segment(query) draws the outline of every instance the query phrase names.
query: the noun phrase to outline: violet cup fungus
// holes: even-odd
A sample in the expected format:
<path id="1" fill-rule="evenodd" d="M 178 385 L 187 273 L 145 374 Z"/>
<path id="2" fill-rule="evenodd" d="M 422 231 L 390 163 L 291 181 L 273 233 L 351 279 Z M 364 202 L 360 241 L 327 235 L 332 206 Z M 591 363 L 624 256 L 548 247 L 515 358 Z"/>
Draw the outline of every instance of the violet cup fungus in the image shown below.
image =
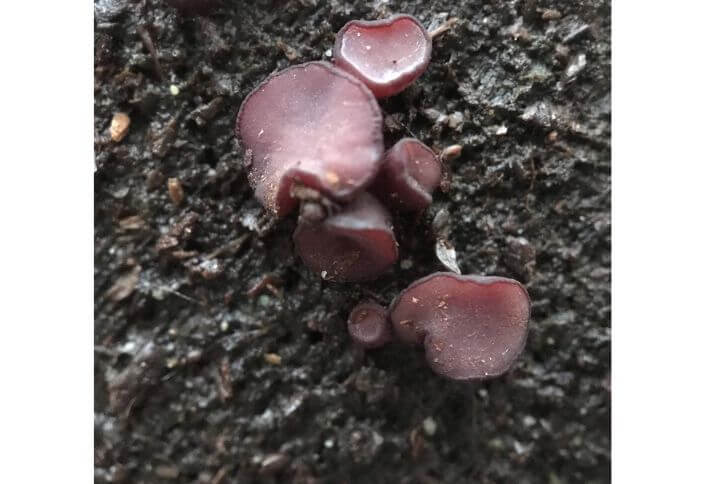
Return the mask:
<path id="1" fill-rule="evenodd" d="M 334 63 L 358 78 L 368 86 L 377 98 L 387 97 L 399 93 L 421 76 L 430 62 L 432 42 L 428 32 L 416 18 L 405 14 L 397 14 L 386 19 L 373 21 L 353 20 L 345 24 L 337 35 L 333 52 Z"/>
<path id="2" fill-rule="evenodd" d="M 284 216 L 296 206 L 297 201 L 291 194 L 291 187 L 296 183 L 318 191 L 324 196 L 339 202 L 349 202 L 374 178 L 380 166 L 383 150 L 381 112 L 374 96 L 362 83 L 349 74 L 325 62 L 315 61 L 293 66 L 271 75 L 249 94 L 241 105 L 236 124 L 236 134 L 244 149 L 249 181 L 257 197 L 266 208 L 279 216 Z"/>
<path id="3" fill-rule="evenodd" d="M 432 202 L 432 193 L 440 184 L 442 172 L 441 162 L 432 150 L 415 138 L 403 138 L 385 153 L 383 165 L 371 189 L 379 198 L 390 205 L 405 211 L 416 211 L 426 209 Z"/>
<path id="4" fill-rule="evenodd" d="M 338 282 L 349 282 L 371 280 L 382 274 L 398 259 L 398 246 L 395 238 L 390 213 L 375 197 L 363 191 L 353 202 L 346 206 L 338 213 L 327 218 L 321 222 L 312 222 L 300 221 L 293 237 L 297 254 L 309 268 L 321 274 L 323 279 Z"/>
<path id="5" fill-rule="evenodd" d="M 441 272 L 432 274 L 416 281 L 402 291 L 390 306 L 390 317 L 394 332 L 400 340 L 414 344 L 424 344 L 427 361 L 436 373 L 454 380 L 469 380 L 486 379 L 498 376 L 508 371 L 525 346 L 530 315 L 530 302 L 526 289 L 518 282 L 509 278 L 486 276 L 463 276 L 452 273 Z"/>
<path id="6" fill-rule="evenodd" d="M 366 349 L 372 349 L 381 347 L 390 342 L 392 338 L 391 326 L 388 316 L 386 308 L 374 302 L 361 302 L 351 312 L 347 323 L 348 331 L 352 339 L 358 345 Z"/>

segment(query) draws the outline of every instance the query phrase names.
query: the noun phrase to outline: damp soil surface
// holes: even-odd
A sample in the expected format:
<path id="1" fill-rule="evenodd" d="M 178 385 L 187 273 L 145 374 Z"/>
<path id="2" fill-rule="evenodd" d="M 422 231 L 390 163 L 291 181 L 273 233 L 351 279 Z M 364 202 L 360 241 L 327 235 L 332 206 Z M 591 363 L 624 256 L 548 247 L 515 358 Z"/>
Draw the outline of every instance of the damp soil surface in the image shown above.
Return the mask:
<path id="1" fill-rule="evenodd" d="M 95 110 L 95 348 L 95 478 L 97 482 L 294 483 L 560 483 L 608 482 L 610 478 L 610 1 L 448 1 L 231 0 L 208 17 L 185 17 L 159 0 L 95 0 Z M 413 13 L 430 31 L 454 17 L 460 19 L 434 40 L 432 62 L 424 75 L 403 93 L 382 102 L 387 146 L 406 136 L 415 136 L 437 150 L 462 144 L 462 156 L 449 162 L 448 179 L 425 214 L 396 218 L 401 257 L 392 271 L 370 284 L 334 284 L 307 270 L 293 254 L 291 237 L 296 217 L 272 220 L 253 197 L 232 128 L 242 98 L 271 72 L 300 62 L 330 58 L 336 32 L 349 20 L 382 18 L 397 12 Z M 413 280 L 443 268 L 434 251 L 437 234 L 453 244 L 463 273 L 508 276 L 524 282 L 533 302 L 527 347 L 510 374 L 484 383 L 458 383 L 440 378 L 429 369 L 420 350 L 393 345 L 365 353 L 352 346 L 344 324 L 351 308 L 363 298 L 387 303 Z"/>

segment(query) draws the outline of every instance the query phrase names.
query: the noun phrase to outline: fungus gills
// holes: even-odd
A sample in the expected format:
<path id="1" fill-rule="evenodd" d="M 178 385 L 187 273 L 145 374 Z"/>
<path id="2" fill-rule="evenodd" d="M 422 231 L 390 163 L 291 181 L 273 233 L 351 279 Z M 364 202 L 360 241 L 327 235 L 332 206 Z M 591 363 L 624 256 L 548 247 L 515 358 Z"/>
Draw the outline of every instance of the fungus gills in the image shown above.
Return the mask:
<path id="1" fill-rule="evenodd" d="M 392 338 L 391 327 L 387 314 L 387 309 L 373 302 L 364 302 L 359 304 L 352 310 L 347 323 L 349 334 L 356 344 L 366 349 L 371 349 L 380 347 L 390 342 Z"/>
<path id="2" fill-rule="evenodd" d="M 372 186 L 372 190 L 380 199 L 393 206 L 405 211 L 416 211 L 425 209 L 432 201 L 432 193 L 440 183 L 442 171 L 441 163 L 436 155 L 424 144 L 413 138 L 404 138 L 398 142 L 386 153 L 382 167 Z"/>
<path id="3" fill-rule="evenodd" d="M 328 63 L 315 61 L 294 66 L 273 74 L 248 95 L 241 107 L 237 119 L 236 134 L 244 149 L 249 181 L 257 197 L 266 208 L 279 216 L 284 216 L 296 206 L 297 200 L 291 196 L 291 186 L 296 183 L 318 191 L 324 196 L 339 202 L 349 202 L 374 178 L 380 166 L 383 150 L 381 112 L 374 96 L 363 84 L 352 76 Z"/>
<path id="4" fill-rule="evenodd" d="M 367 85 L 378 99 L 399 93 L 416 80 L 425 70 L 430 61 L 432 46 L 431 38 L 420 22 L 412 16 L 399 14 L 383 20 L 370 21 L 354 20 L 349 22 L 338 32 L 333 52 L 334 63 L 339 67 L 351 73 Z"/>
<path id="5" fill-rule="evenodd" d="M 394 234 L 390 215 L 377 199 L 364 191 L 360 196 L 340 212 L 327 218 L 322 222 L 308 222 L 301 220 L 293 236 L 297 254 L 309 268 L 321 274 L 324 279 L 339 282 L 348 282 L 370 280 L 382 274 L 398 259 L 398 249 Z"/>
<path id="6" fill-rule="evenodd" d="M 427 361 L 436 373 L 455 380 L 468 380 L 492 378 L 505 373 L 512 365 L 525 346 L 530 312 L 530 300 L 524 287 L 516 281 L 508 278 L 483 276 L 464 276 L 442 272 L 430 275 L 414 282 L 397 297 L 390 307 L 390 316 L 394 333 L 404 342 L 424 345 Z"/>

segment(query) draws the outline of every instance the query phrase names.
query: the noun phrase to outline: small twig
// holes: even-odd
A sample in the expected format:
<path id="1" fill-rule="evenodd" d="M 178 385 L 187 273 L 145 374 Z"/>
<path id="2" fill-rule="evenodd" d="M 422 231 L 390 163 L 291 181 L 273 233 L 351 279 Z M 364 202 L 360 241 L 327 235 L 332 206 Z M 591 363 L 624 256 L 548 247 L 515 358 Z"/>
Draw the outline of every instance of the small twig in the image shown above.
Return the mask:
<path id="1" fill-rule="evenodd" d="M 418 137 L 404 124 L 399 121 L 394 117 L 393 116 L 389 116 L 389 113 L 388 113 L 382 109 L 382 111 L 385 115 L 389 117 L 389 119 L 397 124 L 408 133 L 411 137 L 416 138 Z"/>
<path id="2" fill-rule="evenodd" d="M 157 50 L 151 37 L 148 31 L 145 27 L 141 25 L 137 25 L 136 28 L 137 32 L 141 38 L 142 42 L 152 57 L 156 74 L 160 82 L 163 78 L 163 75 L 161 65 L 159 61 Z"/>
<path id="3" fill-rule="evenodd" d="M 588 24 L 584 24 L 574 30 L 565 36 L 562 40 L 563 43 L 568 43 L 576 39 L 589 30 L 592 27 Z"/>
<path id="4" fill-rule="evenodd" d="M 192 298 L 188 296 L 173 289 L 165 287 L 160 287 L 161 290 L 165 292 L 170 293 L 181 298 L 181 299 L 185 300 L 189 302 L 195 303 L 201 306 L 205 306 L 202 302 Z"/>
<path id="5" fill-rule="evenodd" d="M 437 37 L 443 34 L 452 28 L 453 25 L 458 22 L 459 19 L 456 17 L 452 17 L 445 22 L 428 33 L 429 37 L 434 40 Z"/>
<path id="6" fill-rule="evenodd" d="M 234 239 L 222 245 L 203 257 L 208 260 L 216 258 L 220 255 L 224 254 L 227 255 L 233 255 L 239 250 L 242 244 L 251 236 L 247 233 L 242 236 Z"/>
<path id="7" fill-rule="evenodd" d="M 281 298 L 282 295 L 280 291 L 275 285 L 281 283 L 280 279 L 277 275 L 270 273 L 264 275 L 257 281 L 253 285 L 246 293 L 250 297 L 257 297 L 260 292 L 264 289 L 266 289 L 276 296 L 277 298 Z"/>

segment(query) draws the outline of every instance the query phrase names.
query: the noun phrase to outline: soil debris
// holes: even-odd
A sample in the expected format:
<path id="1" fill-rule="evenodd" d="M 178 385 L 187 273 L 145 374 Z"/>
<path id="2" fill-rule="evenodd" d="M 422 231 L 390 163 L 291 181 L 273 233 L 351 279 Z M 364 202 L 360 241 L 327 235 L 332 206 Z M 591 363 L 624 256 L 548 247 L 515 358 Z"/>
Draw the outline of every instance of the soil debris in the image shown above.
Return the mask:
<path id="1" fill-rule="evenodd" d="M 130 296 L 136 288 L 139 280 L 139 276 L 141 272 L 141 267 L 137 264 L 132 270 L 117 279 L 113 286 L 109 288 L 105 295 L 110 300 L 114 302 L 119 302 Z"/>
<path id="2" fill-rule="evenodd" d="M 178 206 L 181 205 L 184 199 L 184 190 L 182 184 L 178 178 L 173 177 L 167 179 L 167 184 L 169 196 L 174 205 Z"/>
<path id="3" fill-rule="evenodd" d="M 130 126 L 131 120 L 127 113 L 119 112 L 114 114 L 109 127 L 109 133 L 112 140 L 117 143 L 121 141 L 125 138 L 128 133 Z"/>

